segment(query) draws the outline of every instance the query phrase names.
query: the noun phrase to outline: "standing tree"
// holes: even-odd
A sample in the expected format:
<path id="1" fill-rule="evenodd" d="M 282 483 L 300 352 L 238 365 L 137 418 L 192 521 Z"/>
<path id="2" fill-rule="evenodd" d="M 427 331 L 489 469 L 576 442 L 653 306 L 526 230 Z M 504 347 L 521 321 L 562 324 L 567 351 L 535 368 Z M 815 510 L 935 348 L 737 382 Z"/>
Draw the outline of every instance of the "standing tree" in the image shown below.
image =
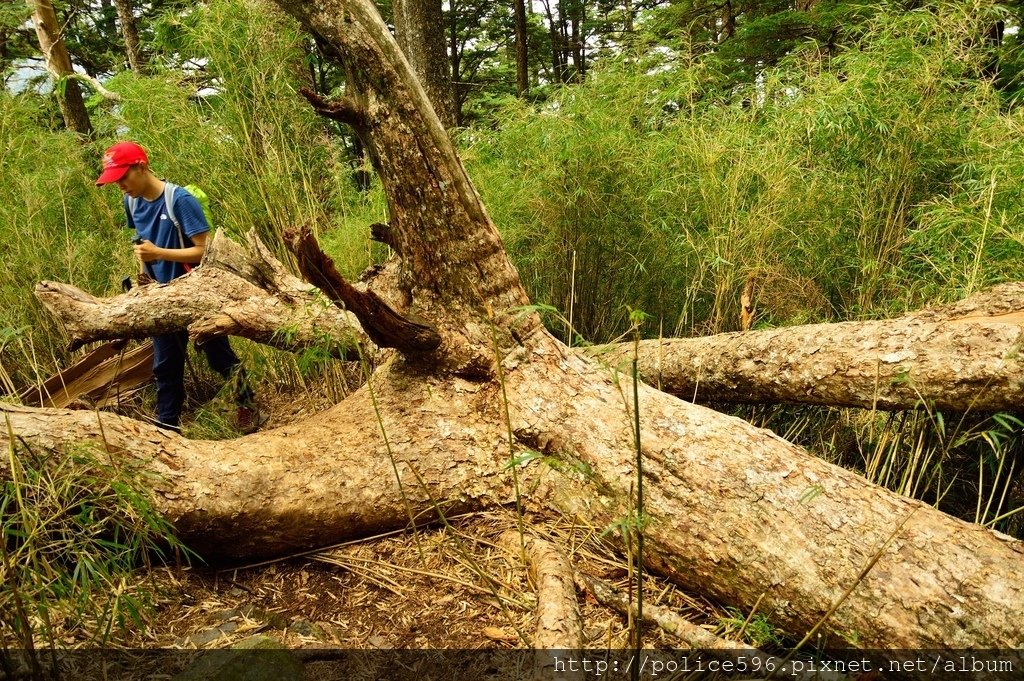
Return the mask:
<path id="1" fill-rule="evenodd" d="M 442 6 L 441 0 L 394 0 L 393 5 L 395 32 L 397 40 L 445 128 L 452 128 L 457 124 L 452 74 L 447 57 Z"/>
<path id="2" fill-rule="evenodd" d="M 418 522 L 423 518 L 519 502 L 533 510 L 559 509 L 594 527 L 620 526 L 632 515 L 638 441 L 644 470 L 645 565 L 683 585 L 735 605 L 761 603 L 789 633 L 820 631 L 824 639 L 866 647 L 931 648 L 1012 648 L 1024 646 L 1024 544 L 884 490 L 743 421 L 688 403 L 648 386 L 627 389 L 628 381 L 562 345 L 543 328 L 497 233 L 434 111 L 394 40 L 369 0 L 277 1 L 309 30 L 337 47 L 349 75 L 347 96 L 331 102 L 307 95 L 321 113 L 351 125 L 366 144 L 388 197 L 389 225 L 375 225 L 374 234 L 394 247 L 397 258 L 364 288 L 343 281 L 308 233 L 289 238 L 302 270 L 327 296 L 350 310 L 383 357 L 364 386 L 331 409 L 304 422 L 232 441 L 197 443 L 115 415 L 0 405 L 8 425 L 0 439 L 14 451 L 25 442 L 36 451 L 88 440 L 111 456 L 133 460 L 155 473 L 154 501 L 187 543 L 208 557 L 234 558 L 271 555 Z M 194 333 L 232 332 L 254 322 L 241 308 L 280 311 L 283 303 L 308 308 L 277 266 L 258 247 L 251 262 L 204 268 L 167 286 L 149 287 L 104 301 L 73 292 L 67 308 L 93 320 L 116 308 L 139 337 L 162 325 L 190 325 Z M 277 303 L 262 307 L 250 292 L 258 287 L 278 292 Z M 215 313 L 196 323 L 195 291 L 209 292 L 201 308 Z"/>
<path id="3" fill-rule="evenodd" d="M 50 73 L 58 83 L 58 99 L 63 117 L 68 128 L 82 135 L 89 136 L 93 130 L 78 84 L 69 78 L 74 72 L 70 57 L 62 40 L 58 21 L 51 0 L 28 0 L 40 46 Z"/>
<path id="4" fill-rule="evenodd" d="M 516 62 L 517 96 L 522 97 L 529 92 L 529 72 L 527 30 L 527 14 L 525 0 L 514 0 L 515 33 L 516 47 Z"/>
<path id="5" fill-rule="evenodd" d="M 141 73 L 144 66 L 144 60 L 133 8 L 131 0 L 115 0 L 119 23 L 124 41 L 127 60 L 132 71 L 137 74 Z"/>

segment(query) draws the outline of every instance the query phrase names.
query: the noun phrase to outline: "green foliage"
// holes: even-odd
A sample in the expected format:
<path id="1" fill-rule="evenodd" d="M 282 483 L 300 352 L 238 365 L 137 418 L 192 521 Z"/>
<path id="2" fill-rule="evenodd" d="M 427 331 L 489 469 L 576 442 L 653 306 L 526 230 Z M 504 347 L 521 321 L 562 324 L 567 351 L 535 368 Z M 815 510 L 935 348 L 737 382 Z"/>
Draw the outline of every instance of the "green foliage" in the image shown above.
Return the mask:
<path id="1" fill-rule="evenodd" d="M 28 328 L 28 343 L 6 343 L 0 350 L 0 365 L 13 382 L 19 385 L 34 377 L 35 366 L 51 365 L 51 356 L 62 359 L 67 340 L 53 320 L 36 301 L 32 292 L 36 283 L 44 279 L 65 282 L 99 293 L 112 293 L 121 277 L 132 271 L 126 239 L 122 239 L 117 226 L 123 221 L 110 200 L 93 186 L 98 160 L 87 155 L 74 135 L 40 126 L 36 97 L 29 95 L 14 96 L 0 91 L 0 148 L 5 149 L 0 159 L 0 184 L 4 189 L 4 200 L 0 202 L 0 233 L 4 246 L 3 266 L 0 270 L 0 328 Z"/>
<path id="2" fill-rule="evenodd" d="M 303 77 L 304 41 L 295 25 L 260 2 L 216 1 L 165 20 L 178 26 L 175 57 L 202 64 L 209 86 L 197 97 L 194 82 L 180 73 L 164 72 L 145 77 L 122 71 L 104 84 L 123 98 L 115 105 L 107 104 L 92 115 L 99 139 L 85 147 L 72 135 L 53 131 L 50 118 L 41 117 L 38 98 L 30 93 L 16 96 L 0 91 L 0 184 L 5 190 L 5 201 L 0 202 L 0 232 L 6 247 L 0 278 L 0 328 L 30 328 L 31 337 L 0 349 L 5 393 L 13 385 L 19 388 L 69 362 L 64 350 L 68 341 L 31 295 L 36 282 L 47 279 L 70 283 L 98 296 L 114 294 L 122 277 L 135 271 L 118 190 L 93 186 L 103 148 L 120 139 L 133 139 L 145 146 L 157 175 L 183 185 L 195 182 L 208 193 L 215 224 L 236 236 L 255 227 L 272 248 L 280 246 L 283 229 L 306 224 L 325 235 L 324 244 L 342 272 L 353 277 L 382 249 L 372 250 L 365 225 L 383 219 L 383 199 L 379 190 L 360 195 L 350 179 L 347 151 L 325 134 L 322 124 L 295 92 Z"/>
<path id="3" fill-rule="evenodd" d="M 917 411 L 892 413 L 807 406 L 770 405 L 739 409 L 737 415 L 761 427 L 773 430 L 783 437 L 836 464 L 859 473 L 872 482 L 906 496 L 922 500 L 950 514 L 1019 537 L 1024 526 L 1024 488 L 1019 483 L 1019 472 L 1024 464 L 1024 427 L 1019 417 L 1009 414 L 945 414 L 929 410 L 925 404 Z M 811 485 L 801 497 L 799 503 L 813 505 L 819 496 L 828 494 L 828 485 Z"/>
<path id="4" fill-rule="evenodd" d="M 122 94 L 124 102 L 109 120 L 109 135 L 136 139 L 150 152 L 151 162 L 160 174 L 183 185 L 194 181 L 209 193 L 216 222 L 230 233 L 239 234 L 255 227 L 264 239 L 276 244 L 286 228 L 306 224 L 322 230 L 358 200 L 347 178 L 344 154 L 325 137 L 321 123 L 296 92 L 303 76 L 303 39 L 295 25 L 261 3 L 218 0 L 178 18 L 185 28 L 176 45 L 180 57 L 202 64 L 207 87 L 197 99 L 170 74 L 144 79 L 125 72 L 110 81 L 109 88 Z"/>
<path id="5" fill-rule="evenodd" d="M 727 608 L 728 615 L 719 618 L 719 625 L 725 635 L 735 641 L 735 637 L 755 648 L 762 648 L 773 649 L 782 646 L 785 640 L 784 634 L 772 624 L 766 615 L 759 613 L 752 613 L 748 616 L 744 616 L 742 612 L 734 608 Z"/>
<path id="6" fill-rule="evenodd" d="M 650 333 L 695 333 L 739 328 L 739 294 L 748 279 L 754 279 L 760 323 L 774 324 L 892 314 L 937 298 L 954 298 L 989 283 L 1016 277 L 1022 266 L 1020 192 L 1020 115 L 1003 109 L 999 93 L 979 77 L 986 58 L 984 51 L 963 49 L 987 19 L 972 5 L 880 14 L 863 26 L 857 46 L 826 60 L 815 48 L 796 53 L 749 86 L 730 88 L 717 55 L 694 60 L 663 53 L 610 65 L 584 85 L 564 89 L 537 113 L 520 104 L 510 106 L 498 131 L 468 135 L 468 162 L 534 299 L 562 310 L 582 335 L 599 342 L 628 330 L 627 304 L 644 309 L 661 323 L 649 325 Z"/>
<path id="7" fill-rule="evenodd" d="M 89 445 L 63 452 L 47 453 L 21 448 L 9 450 L 5 467 L 11 471 L 0 498 L 4 584 L 0 594 L 0 627 L 6 640 L 9 635 L 24 648 L 58 643 L 55 639 L 86 639 L 93 645 L 104 643 L 114 631 L 143 626 L 151 595 L 148 588 L 129 576 L 132 570 L 154 557 L 166 559 L 184 550 L 173 538 L 170 525 L 153 509 L 148 490 L 151 485 L 130 462 L 115 465 L 101 452 Z"/>

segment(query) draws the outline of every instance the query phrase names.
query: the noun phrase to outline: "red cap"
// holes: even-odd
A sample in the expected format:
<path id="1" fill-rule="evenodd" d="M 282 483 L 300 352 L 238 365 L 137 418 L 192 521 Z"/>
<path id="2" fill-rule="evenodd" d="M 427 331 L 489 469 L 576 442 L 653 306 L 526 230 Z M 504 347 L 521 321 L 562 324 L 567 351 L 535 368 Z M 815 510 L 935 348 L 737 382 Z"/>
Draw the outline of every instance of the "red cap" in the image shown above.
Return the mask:
<path id="1" fill-rule="evenodd" d="M 104 155 L 103 162 L 103 170 L 96 182 L 97 186 L 119 181 L 125 174 L 131 166 L 141 163 L 148 163 L 148 157 L 142 147 L 133 142 L 119 142 L 108 148 Z"/>

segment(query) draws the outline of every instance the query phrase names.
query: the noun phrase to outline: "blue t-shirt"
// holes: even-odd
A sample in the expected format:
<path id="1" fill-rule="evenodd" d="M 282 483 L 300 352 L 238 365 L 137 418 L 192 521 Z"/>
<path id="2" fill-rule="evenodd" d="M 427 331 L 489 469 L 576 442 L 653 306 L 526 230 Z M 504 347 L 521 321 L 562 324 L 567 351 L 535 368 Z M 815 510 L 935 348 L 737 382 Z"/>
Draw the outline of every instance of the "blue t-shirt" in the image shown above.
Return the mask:
<path id="1" fill-rule="evenodd" d="M 194 245 L 190 237 L 209 231 L 209 226 L 199 203 L 191 194 L 181 187 L 176 187 L 174 193 L 174 211 L 184 233 L 184 244 L 182 245 L 177 229 L 167 213 L 167 207 L 163 193 L 153 202 L 140 197 L 135 202 L 134 212 L 130 207 L 129 197 L 125 195 L 124 204 L 128 226 L 135 229 L 137 238 L 150 241 L 157 247 L 172 249 L 188 248 Z M 158 282 L 165 283 L 183 275 L 185 271 L 183 263 L 158 260 L 145 264 L 146 269 Z"/>

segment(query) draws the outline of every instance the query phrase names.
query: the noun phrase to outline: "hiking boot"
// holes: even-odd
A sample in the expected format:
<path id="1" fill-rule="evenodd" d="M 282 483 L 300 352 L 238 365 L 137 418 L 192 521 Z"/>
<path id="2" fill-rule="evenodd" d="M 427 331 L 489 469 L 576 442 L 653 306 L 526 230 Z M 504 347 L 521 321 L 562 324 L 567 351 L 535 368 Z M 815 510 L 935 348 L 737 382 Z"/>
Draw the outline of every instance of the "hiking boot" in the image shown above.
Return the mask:
<path id="1" fill-rule="evenodd" d="M 258 407 L 252 406 L 241 406 L 237 408 L 236 417 L 236 428 L 243 434 L 250 434 L 256 432 L 268 420 L 268 416 L 261 411 Z"/>

